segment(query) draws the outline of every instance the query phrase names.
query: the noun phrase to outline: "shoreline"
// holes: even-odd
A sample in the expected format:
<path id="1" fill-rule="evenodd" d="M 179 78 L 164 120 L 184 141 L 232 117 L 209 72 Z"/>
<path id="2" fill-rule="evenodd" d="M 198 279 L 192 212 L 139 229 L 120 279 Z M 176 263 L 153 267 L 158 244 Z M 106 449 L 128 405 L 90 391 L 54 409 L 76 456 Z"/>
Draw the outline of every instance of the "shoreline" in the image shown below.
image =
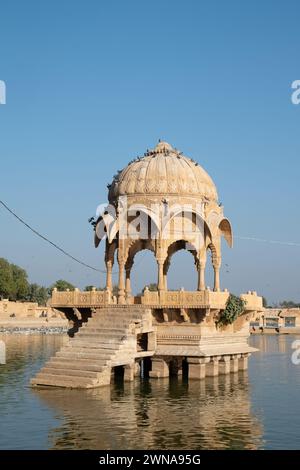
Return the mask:
<path id="1" fill-rule="evenodd" d="M 68 320 L 59 318 L 53 318 L 49 319 L 45 318 L 2 318 L 0 321 L 0 335 L 21 334 L 25 335 L 36 334 L 46 335 L 55 334 L 65 334 L 69 331 L 70 327 Z"/>
<path id="2" fill-rule="evenodd" d="M 66 335 L 69 330 L 69 328 L 59 327 L 47 327 L 49 328 L 41 327 L 33 327 L 35 328 L 27 327 L 19 327 L 15 326 L 17 327 L 0 327 L 0 335 L 17 335 L 15 334 L 24 335 L 31 335 L 35 334 L 44 335 L 50 335 L 55 334 Z"/>

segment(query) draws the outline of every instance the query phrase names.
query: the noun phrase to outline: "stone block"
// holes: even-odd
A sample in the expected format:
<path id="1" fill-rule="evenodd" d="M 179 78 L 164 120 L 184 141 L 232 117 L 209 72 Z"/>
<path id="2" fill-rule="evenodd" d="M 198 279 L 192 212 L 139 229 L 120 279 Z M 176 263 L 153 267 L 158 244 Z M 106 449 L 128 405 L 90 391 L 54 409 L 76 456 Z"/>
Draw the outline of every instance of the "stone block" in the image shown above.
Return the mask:
<path id="1" fill-rule="evenodd" d="M 230 366 L 230 371 L 234 373 L 238 371 L 239 367 L 239 363 L 240 355 L 233 355 L 232 357 L 231 355 Z"/>
<path id="2" fill-rule="evenodd" d="M 219 356 L 215 357 L 211 357 L 211 360 L 207 363 L 206 368 L 206 376 L 209 377 L 214 377 L 218 375 L 219 373 Z"/>
<path id="3" fill-rule="evenodd" d="M 134 380 L 135 370 L 135 364 L 133 363 L 134 364 L 129 364 L 124 366 L 124 382 L 130 382 Z"/>
<path id="4" fill-rule="evenodd" d="M 229 374 L 230 372 L 231 367 L 230 360 L 230 356 L 222 356 L 220 361 L 219 362 L 219 375 Z"/>
<path id="5" fill-rule="evenodd" d="M 250 355 L 246 354 L 243 354 L 241 358 L 239 359 L 238 360 L 238 366 L 239 370 L 247 370 L 248 368 L 248 356 Z"/>
<path id="6" fill-rule="evenodd" d="M 149 373 L 150 378 L 156 378 L 169 377 L 169 367 L 167 362 L 162 359 L 152 358 L 152 369 Z"/>
<path id="7" fill-rule="evenodd" d="M 199 380 L 204 379 L 206 375 L 206 365 L 209 359 L 210 358 L 196 358 L 190 357 L 192 358 L 187 358 L 188 366 L 188 378 L 194 380 L 194 379 Z"/>

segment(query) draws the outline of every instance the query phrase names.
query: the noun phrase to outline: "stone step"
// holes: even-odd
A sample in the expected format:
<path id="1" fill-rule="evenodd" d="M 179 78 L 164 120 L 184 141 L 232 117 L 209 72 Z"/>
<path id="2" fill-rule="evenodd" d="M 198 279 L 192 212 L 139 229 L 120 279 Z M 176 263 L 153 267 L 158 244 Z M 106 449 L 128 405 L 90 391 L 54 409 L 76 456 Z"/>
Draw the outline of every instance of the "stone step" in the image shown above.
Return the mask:
<path id="1" fill-rule="evenodd" d="M 109 353 L 101 351 L 92 353 L 84 351 L 80 352 L 74 351 L 67 351 L 63 350 L 65 351 L 58 351 L 55 356 L 56 357 L 62 358 L 63 357 L 67 359 L 73 358 L 76 359 L 90 359 L 109 360 L 113 354 L 114 353 Z"/>
<path id="2" fill-rule="evenodd" d="M 105 337 L 112 338 L 121 338 L 128 335 L 128 330 L 122 329 L 116 331 L 112 329 L 104 329 L 100 328 L 100 331 L 93 331 L 89 328 L 86 328 L 82 330 L 75 336 L 77 337 L 90 335 L 91 336 Z"/>
<path id="3" fill-rule="evenodd" d="M 114 327 L 103 326 L 103 325 L 95 323 L 95 324 L 88 325 L 80 330 L 80 332 L 94 332 L 100 334 L 114 334 L 125 335 L 129 333 L 130 332 L 134 331 L 134 329 L 137 325 L 133 326 L 132 324 L 130 325 L 123 326 L 119 325 L 114 325 Z"/>
<path id="4" fill-rule="evenodd" d="M 68 369 L 70 368 L 64 369 L 57 368 L 51 367 L 47 367 L 47 366 L 42 369 L 41 370 L 38 375 L 42 373 L 48 375 L 63 375 L 68 376 L 66 375 L 72 376 L 76 376 L 92 378 L 97 378 L 99 374 L 98 372 L 75 369 Z"/>
<path id="5" fill-rule="evenodd" d="M 111 328 L 114 329 L 119 329 L 126 330 L 128 329 L 130 325 L 135 325 L 140 324 L 142 320 L 124 321 L 125 320 L 110 321 L 97 319 L 93 319 L 85 324 L 84 329 L 89 328 L 105 328 L 106 330 Z"/>
<path id="6" fill-rule="evenodd" d="M 100 338 L 98 342 L 96 338 L 92 339 L 88 337 L 83 337 L 75 340 L 71 343 L 69 347 L 75 346 L 76 347 L 84 347 L 91 348 L 99 350 L 100 349 L 107 349 L 118 350 L 123 343 L 120 341 L 106 340 L 102 338 L 100 341 Z M 105 345 L 109 347 L 105 348 Z"/>
<path id="7" fill-rule="evenodd" d="M 40 373 L 30 382 L 34 385 L 44 385 L 61 387 L 76 388 L 91 388 L 96 385 L 97 381 L 96 379 L 86 378 L 79 376 L 65 376 L 63 377 L 59 375 L 47 374 Z"/>
<path id="8" fill-rule="evenodd" d="M 116 327 L 115 328 L 111 327 L 100 326 L 94 326 L 90 325 L 82 328 L 81 329 L 79 334 L 87 332 L 94 333 L 112 333 L 127 334 L 129 327 L 128 328 Z"/>
<path id="9" fill-rule="evenodd" d="M 113 314 L 120 313 L 121 313 L 125 315 L 139 314 L 144 313 L 146 312 L 144 311 L 149 309 L 146 307 L 142 307 L 131 305 L 129 310 L 128 306 L 122 307 L 109 307 L 99 308 L 96 314 L 101 313 Z"/>
<path id="10" fill-rule="evenodd" d="M 108 307 L 93 315 L 79 330 L 71 340 L 66 344 L 46 364 L 32 381 L 32 385 L 43 385 L 73 388 L 90 388 L 102 385 L 109 385 L 112 365 L 121 365 L 133 363 L 136 352 L 136 336 L 133 332 L 132 326 L 141 324 L 142 320 L 149 320 L 149 315 L 145 313 L 143 309 L 134 309 L 112 308 Z"/>
<path id="11" fill-rule="evenodd" d="M 96 333 L 85 333 L 87 334 L 78 335 L 74 340 L 87 342 L 98 343 L 108 343 L 118 345 L 122 344 L 125 340 L 129 339 L 128 335 L 124 335 L 114 336 Z"/>
<path id="12" fill-rule="evenodd" d="M 98 372 L 103 370 L 106 364 L 105 360 L 101 362 L 102 361 L 88 360 L 75 360 L 60 358 L 52 358 L 46 365 L 46 367 L 50 367 L 52 368 L 57 367 L 57 368 L 85 370 L 90 371 L 94 371 Z"/>
<path id="13" fill-rule="evenodd" d="M 93 316 L 88 319 L 88 322 L 95 321 L 120 322 L 124 322 L 128 323 L 133 322 L 138 322 L 142 320 L 144 318 L 140 315 L 136 315 L 128 317 L 129 316 L 123 315 L 110 316 L 104 315 L 99 316 L 95 315 L 97 316 Z"/>
<path id="14" fill-rule="evenodd" d="M 120 317 L 119 318 L 131 319 L 134 318 L 140 318 L 147 315 L 144 311 L 137 311 L 129 312 L 128 309 L 126 313 L 126 311 L 121 311 L 113 310 L 115 311 L 104 312 L 102 309 L 101 311 L 91 314 L 93 315 L 89 318 L 108 318 L 108 319 Z"/>
<path id="15" fill-rule="evenodd" d="M 80 331 L 91 331 L 102 332 L 100 331 L 106 332 L 110 331 L 116 333 L 120 332 L 119 333 L 123 332 L 123 334 L 127 332 L 133 328 L 141 326 L 139 325 L 131 323 L 127 324 L 112 323 L 111 325 L 105 324 L 100 323 L 102 322 L 95 322 L 93 323 L 85 325 L 87 326 L 82 327 Z"/>
<path id="16" fill-rule="evenodd" d="M 91 320 L 99 320 L 97 319 L 113 321 L 116 320 L 124 320 L 129 321 L 140 320 L 143 318 L 143 314 L 139 313 L 135 314 L 123 313 L 106 313 L 102 312 L 101 314 L 94 314 L 89 318 L 89 322 Z"/>
<path id="17" fill-rule="evenodd" d="M 121 344 L 105 343 L 98 341 L 100 342 L 92 342 L 85 340 L 75 339 L 71 341 L 71 342 L 64 346 L 64 348 L 72 349 L 78 350 L 83 348 L 92 351 L 90 352 L 101 350 L 105 350 L 105 351 L 113 353 L 114 351 L 118 351 Z"/>
<path id="18" fill-rule="evenodd" d="M 87 364 L 91 363 L 97 365 L 103 365 L 107 362 L 107 358 L 99 358 L 92 360 L 90 360 L 90 358 L 74 358 L 74 362 L 76 360 L 76 364 L 85 366 Z M 60 362 L 64 361 L 69 362 L 73 358 L 67 357 L 60 357 L 54 356 L 48 361 L 53 363 L 58 362 Z"/>

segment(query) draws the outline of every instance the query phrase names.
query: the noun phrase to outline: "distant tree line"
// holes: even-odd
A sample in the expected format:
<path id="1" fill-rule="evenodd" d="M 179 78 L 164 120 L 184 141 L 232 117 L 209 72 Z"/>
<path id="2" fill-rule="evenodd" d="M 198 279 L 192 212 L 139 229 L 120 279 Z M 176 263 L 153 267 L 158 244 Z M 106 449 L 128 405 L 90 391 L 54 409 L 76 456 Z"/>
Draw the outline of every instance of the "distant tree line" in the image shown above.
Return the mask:
<path id="1" fill-rule="evenodd" d="M 29 283 L 27 272 L 22 268 L 12 263 L 9 263 L 5 258 L 0 258 L 0 299 L 8 299 L 12 301 L 25 301 L 36 302 L 40 305 L 46 305 L 54 287 L 57 287 L 58 290 L 65 290 L 68 288 L 74 291 L 74 286 L 70 283 L 63 280 L 59 280 L 49 287 L 41 286 L 38 283 Z"/>
<path id="2" fill-rule="evenodd" d="M 278 307 L 283 308 L 298 308 L 300 307 L 300 303 L 295 302 L 290 300 L 283 300 L 285 301 L 281 301 L 278 305 Z"/>
<path id="3" fill-rule="evenodd" d="M 75 288 L 75 286 L 66 280 L 60 279 L 48 287 L 42 286 L 36 283 L 29 283 L 27 272 L 22 268 L 12 263 L 9 263 L 5 258 L 0 258 L 0 299 L 8 299 L 12 301 L 26 302 L 25 301 L 35 302 L 41 305 L 46 305 L 55 287 L 59 291 L 64 291 L 68 289 L 72 292 Z M 113 295 L 117 295 L 118 291 L 118 286 L 114 285 L 113 288 Z M 89 285 L 84 288 L 85 291 L 91 291 L 94 286 Z M 106 287 L 100 287 L 96 290 L 104 290 Z"/>
<path id="4" fill-rule="evenodd" d="M 263 306 L 266 308 L 285 308 L 283 309 L 292 308 L 300 308 L 300 303 L 289 300 L 284 300 L 277 303 L 273 303 L 272 305 L 268 305 L 268 303 L 265 297 L 263 297 Z"/>

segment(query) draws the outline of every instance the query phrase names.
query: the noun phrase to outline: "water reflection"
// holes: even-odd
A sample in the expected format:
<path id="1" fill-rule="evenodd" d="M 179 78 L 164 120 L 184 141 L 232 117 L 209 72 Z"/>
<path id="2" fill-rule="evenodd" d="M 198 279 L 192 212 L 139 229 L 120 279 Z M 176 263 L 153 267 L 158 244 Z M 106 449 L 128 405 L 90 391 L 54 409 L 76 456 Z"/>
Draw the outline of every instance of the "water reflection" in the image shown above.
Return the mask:
<path id="1" fill-rule="evenodd" d="M 279 335 L 275 336 L 259 335 L 251 336 L 251 345 L 260 349 L 249 360 L 249 375 L 238 374 L 197 382 L 186 383 L 179 380 L 137 381 L 132 384 L 117 384 L 107 387 L 86 391 L 55 389 L 33 390 L 28 386 L 31 378 L 63 343 L 63 336 L 23 335 L 0 335 L 0 339 L 6 341 L 7 353 L 7 363 L 0 366 L 0 449 L 96 448 L 109 449 L 141 448 L 206 449 L 248 448 L 285 449 L 300 448 L 300 420 L 298 410 L 300 379 L 300 367 L 291 362 L 292 342 L 300 337 L 293 335 Z"/>
<path id="2" fill-rule="evenodd" d="M 167 380 L 146 380 L 83 391 L 56 389 L 40 389 L 35 392 L 40 399 L 57 413 L 64 416 L 64 422 L 50 432 L 50 446 L 55 449 L 131 449 L 202 449 L 206 448 L 223 449 L 254 449 L 260 447 L 262 442 L 262 427 L 259 421 L 251 412 L 249 392 L 248 374 L 240 373 L 235 375 L 213 378 L 199 382 L 183 382 L 179 379 Z"/>
<path id="3" fill-rule="evenodd" d="M 49 447 L 49 429 L 57 425 L 59 418 L 55 418 L 52 412 L 35 397 L 29 387 L 30 378 L 39 370 L 49 357 L 53 355 L 63 342 L 63 336 L 57 335 L 8 335 L 2 334 L 0 338 L 6 345 L 6 365 L 0 365 L 0 449 L 44 449 Z"/>

